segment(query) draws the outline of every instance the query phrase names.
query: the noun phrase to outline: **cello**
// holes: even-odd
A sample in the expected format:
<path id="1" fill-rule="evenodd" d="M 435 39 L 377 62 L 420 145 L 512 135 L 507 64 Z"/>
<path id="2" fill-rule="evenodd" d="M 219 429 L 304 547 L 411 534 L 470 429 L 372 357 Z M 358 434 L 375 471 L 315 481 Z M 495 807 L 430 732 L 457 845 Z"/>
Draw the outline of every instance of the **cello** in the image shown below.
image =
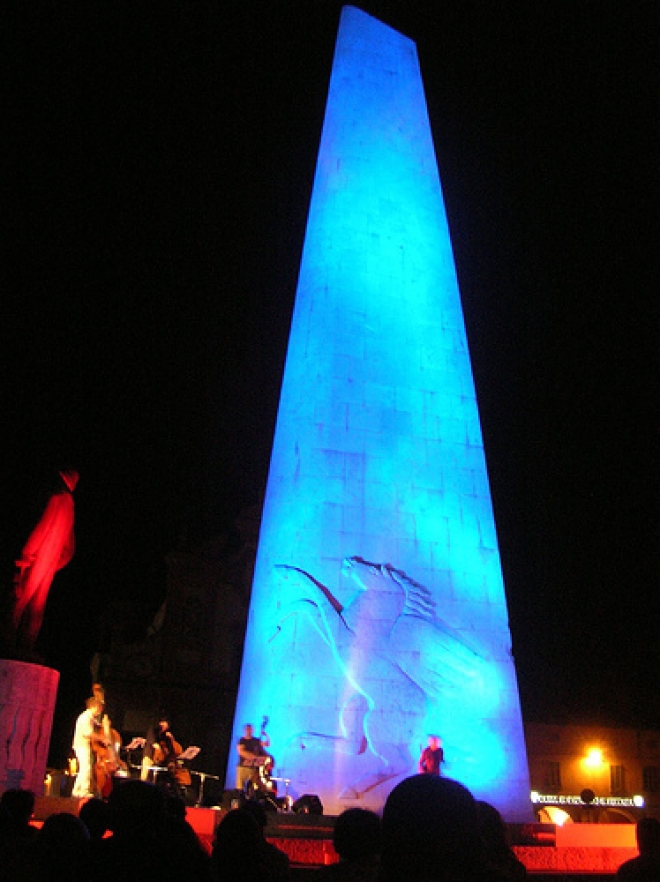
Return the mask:
<path id="1" fill-rule="evenodd" d="M 154 744 L 153 751 L 153 761 L 156 766 L 167 771 L 170 783 L 174 785 L 176 789 L 190 787 L 192 782 L 190 772 L 179 758 L 183 751 L 181 744 L 176 740 L 168 728 L 159 734 L 158 739 Z"/>

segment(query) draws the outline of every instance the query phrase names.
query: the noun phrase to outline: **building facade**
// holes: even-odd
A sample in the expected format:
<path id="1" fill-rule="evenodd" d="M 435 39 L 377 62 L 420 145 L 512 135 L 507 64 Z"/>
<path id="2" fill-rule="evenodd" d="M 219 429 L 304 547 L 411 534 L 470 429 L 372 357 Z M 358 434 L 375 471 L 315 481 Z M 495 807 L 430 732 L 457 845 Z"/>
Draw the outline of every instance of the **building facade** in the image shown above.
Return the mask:
<path id="1" fill-rule="evenodd" d="M 660 817 L 660 731 L 595 726 L 557 725 L 528 722 L 524 725 L 532 791 L 531 796 L 537 820 L 552 823 L 580 822 L 593 823 L 631 823 L 644 816 Z"/>
<path id="2" fill-rule="evenodd" d="M 164 601 L 142 639 L 126 640 L 119 615 L 111 624 L 107 652 L 98 652 L 92 663 L 93 678 L 104 683 L 111 718 L 125 745 L 135 736 L 144 736 L 162 711 L 168 715 L 177 738 L 184 746 L 200 746 L 200 752 L 192 765 L 192 770 L 211 776 L 205 783 L 206 802 L 212 804 L 219 800 L 218 791 L 224 787 L 224 769 L 232 753 L 231 728 L 236 698 L 259 522 L 259 505 L 242 511 L 232 530 L 196 547 L 182 546 L 169 553 L 166 558 L 167 572 Z M 142 752 L 136 751 L 133 761 L 139 764 Z M 193 773 L 193 783 L 196 787 L 202 778 Z"/>

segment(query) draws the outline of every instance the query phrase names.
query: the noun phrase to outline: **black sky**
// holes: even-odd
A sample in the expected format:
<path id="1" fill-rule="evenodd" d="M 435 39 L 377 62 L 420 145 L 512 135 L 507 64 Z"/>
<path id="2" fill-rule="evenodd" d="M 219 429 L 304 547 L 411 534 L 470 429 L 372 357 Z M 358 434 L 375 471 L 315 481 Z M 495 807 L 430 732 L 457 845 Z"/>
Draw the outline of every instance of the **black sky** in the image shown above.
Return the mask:
<path id="1" fill-rule="evenodd" d="M 341 3 L 324 0 L 234 5 L 217 2 L 37 4 L 6 15 L 11 46 L 5 119 L 4 277 L 5 453 L 2 464 L 8 516 L 2 544 L 6 572 L 35 511 L 44 479 L 60 462 L 76 464 L 82 477 L 76 493 L 78 552 L 53 588 L 43 643 L 47 664 L 78 666 L 97 639 L 97 618 L 112 598 L 130 598 L 143 612 L 155 607 L 164 590 L 164 555 L 185 536 L 193 543 L 213 533 L 263 493 L 305 225 Z M 452 235 L 481 412 L 525 717 L 552 722 L 575 718 L 659 726 L 657 313 L 658 15 L 653 2 L 390 2 L 362 6 L 417 42 Z"/>

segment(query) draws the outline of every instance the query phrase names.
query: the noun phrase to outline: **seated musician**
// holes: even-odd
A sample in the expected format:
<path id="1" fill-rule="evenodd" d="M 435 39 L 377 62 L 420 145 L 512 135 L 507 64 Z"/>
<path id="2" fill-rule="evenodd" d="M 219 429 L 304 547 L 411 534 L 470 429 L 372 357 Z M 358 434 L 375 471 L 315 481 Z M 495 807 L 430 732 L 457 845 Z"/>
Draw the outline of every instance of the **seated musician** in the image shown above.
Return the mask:
<path id="1" fill-rule="evenodd" d="M 172 733 L 169 721 L 165 716 L 158 720 L 152 752 L 152 763 L 164 773 L 164 779 L 159 779 L 159 783 L 163 783 L 176 795 L 181 797 L 185 802 L 189 802 L 191 795 L 188 790 L 192 782 L 190 772 L 178 758 L 183 753 L 183 749 Z"/>
<path id="2" fill-rule="evenodd" d="M 273 760 L 272 756 L 264 749 L 270 745 L 270 740 L 263 729 L 260 737 L 255 737 L 252 724 L 246 724 L 243 737 L 240 738 L 237 747 L 239 758 L 236 773 L 236 788 L 245 792 L 246 786 L 259 781 L 259 770 L 272 766 Z"/>

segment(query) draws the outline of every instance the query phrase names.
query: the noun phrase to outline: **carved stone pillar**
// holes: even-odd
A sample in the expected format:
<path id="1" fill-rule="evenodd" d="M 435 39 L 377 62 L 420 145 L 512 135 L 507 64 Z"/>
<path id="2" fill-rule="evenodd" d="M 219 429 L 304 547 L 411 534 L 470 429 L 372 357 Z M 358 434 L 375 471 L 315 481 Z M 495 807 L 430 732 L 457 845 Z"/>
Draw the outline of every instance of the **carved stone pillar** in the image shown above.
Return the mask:
<path id="1" fill-rule="evenodd" d="M 59 678 L 59 671 L 39 665 L 17 661 L 0 659 L 0 793 L 16 787 L 31 790 L 38 796 L 42 796 Z"/>

